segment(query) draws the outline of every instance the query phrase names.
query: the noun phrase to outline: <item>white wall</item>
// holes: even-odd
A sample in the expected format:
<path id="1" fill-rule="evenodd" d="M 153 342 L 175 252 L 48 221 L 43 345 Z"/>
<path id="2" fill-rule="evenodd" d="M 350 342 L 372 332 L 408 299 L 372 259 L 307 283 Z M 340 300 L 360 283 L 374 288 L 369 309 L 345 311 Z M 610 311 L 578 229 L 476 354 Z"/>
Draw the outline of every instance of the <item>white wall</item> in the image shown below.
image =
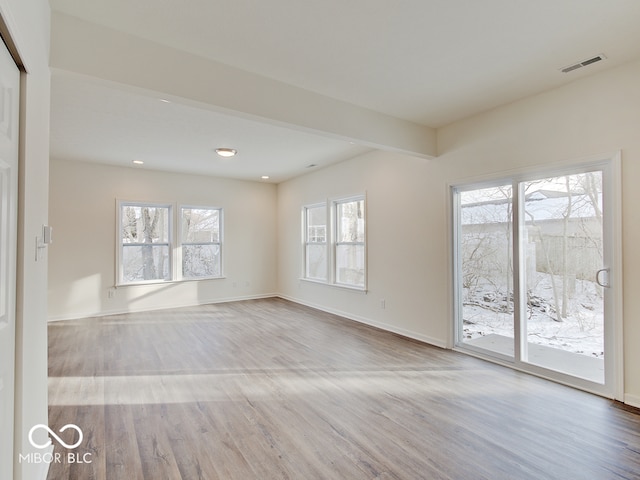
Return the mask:
<path id="1" fill-rule="evenodd" d="M 420 339 L 444 347 L 449 340 L 446 240 L 446 185 L 442 183 L 438 163 L 393 153 L 374 152 L 343 163 L 280 184 L 278 192 L 279 234 L 279 291 L 287 298 Z M 367 193 L 366 214 L 368 242 L 368 293 L 364 293 L 300 280 L 302 274 L 301 237 L 301 209 L 303 205 L 320 202 L 328 198 Z M 381 308 L 381 300 L 385 300 L 385 309 Z"/>
<path id="2" fill-rule="evenodd" d="M 633 63 L 456 123 L 438 131 L 440 157 L 431 161 L 385 152 L 376 152 L 282 183 L 277 188 L 266 185 L 86 165 L 60 161 L 52 161 L 51 224 L 55 226 L 55 244 L 51 247 L 50 310 L 51 317 L 73 316 L 163 305 L 162 289 L 131 287 L 123 300 L 120 289 L 114 302 L 105 297 L 107 289 L 114 283 L 115 199 L 226 203 L 227 220 L 253 214 L 252 206 L 263 206 L 258 221 L 278 226 L 259 241 L 254 240 L 263 228 L 250 230 L 251 216 L 226 243 L 250 258 L 227 258 L 228 281 L 214 281 L 202 296 L 185 285 L 171 286 L 179 304 L 202 299 L 206 301 L 278 292 L 285 297 L 442 346 L 450 345 L 452 328 L 448 220 L 448 184 L 468 178 L 586 158 L 621 150 L 623 159 L 623 213 L 625 379 L 625 401 L 640 406 L 640 326 L 634 319 L 640 318 L 640 301 L 634 293 L 640 289 L 640 254 L 633 247 L 640 243 L 640 191 L 636 185 L 640 175 L 640 63 Z M 368 290 L 367 294 L 301 281 L 301 206 L 330 198 L 361 193 L 367 193 L 368 251 Z M 106 221 L 80 229 L 73 221 L 87 212 L 101 212 Z M 100 241 L 100 256 L 91 253 L 86 246 L 89 239 Z M 232 282 L 242 290 L 247 280 L 252 286 L 236 294 Z M 74 243 L 78 231 L 84 232 L 84 240 Z M 237 271 L 230 266 L 237 261 Z"/>
<path id="3" fill-rule="evenodd" d="M 29 429 L 34 425 L 47 422 L 47 315 L 46 292 L 47 265 L 46 256 L 39 261 L 35 261 L 35 239 L 47 221 L 50 75 L 48 65 L 50 12 L 48 3 L 44 0 L 0 0 L 0 11 L 27 71 L 22 77 L 20 114 L 21 120 L 18 239 L 17 272 L 15 437 L 14 479 L 37 479 L 42 473 L 42 464 L 17 461 L 17 453 L 27 454 L 34 451 L 27 439 Z"/>
<path id="4" fill-rule="evenodd" d="M 640 316 L 640 254 L 637 247 L 640 243 L 640 190 L 638 186 L 640 177 L 640 61 L 576 81 L 564 87 L 535 96 L 456 123 L 440 130 L 438 134 L 439 152 L 438 162 L 443 168 L 443 182 L 453 182 L 480 175 L 494 174 L 508 170 L 582 159 L 622 151 L 622 211 L 624 283 L 624 327 L 625 401 L 640 407 L 640 325 L 637 320 Z"/>
<path id="5" fill-rule="evenodd" d="M 452 326 L 447 200 L 449 184 L 469 178 L 581 159 L 623 150 L 623 208 L 625 401 L 640 407 L 640 322 L 640 298 L 633 293 L 640 291 L 640 254 L 635 246 L 640 244 L 640 191 L 637 185 L 640 174 L 640 63 L 633 63 L 453 124 L 438 131 L 439 158 L 431 161 L 378 152 L 360 157 L 280 184 L 278 194 L 279 230 L 279 290 L 285 297 L 424 340 L 437 345 L 450 345 Z M 333 195 L 360 193 L 366 190 L 368 196 L 369 278 L 370 291 L 367 295 L 301 281 L 301 207 Z M 380 299 L 386 299 L 386 309 L 380 309 Z"/>
<path id="6" fill-rule="evenodd" d="M 217 301 L 273 295 L 276 291 L 276 186 L 271 184 L 170 173 L 133 168 L 113 167 L 81 162 L 51 160 L 50 222 L 54 229 L 54 242 L 50 247 L 49 274 L 49 319 L 76 318 L 97 315 L 208 303 Z M 224 208 L 224 237 L 223 254 L 225 279 L 221 279 L 119 287 L 111 299 L 107 291 L 115 285 L 116 219 L 116 199 L 220 207 Z"/>

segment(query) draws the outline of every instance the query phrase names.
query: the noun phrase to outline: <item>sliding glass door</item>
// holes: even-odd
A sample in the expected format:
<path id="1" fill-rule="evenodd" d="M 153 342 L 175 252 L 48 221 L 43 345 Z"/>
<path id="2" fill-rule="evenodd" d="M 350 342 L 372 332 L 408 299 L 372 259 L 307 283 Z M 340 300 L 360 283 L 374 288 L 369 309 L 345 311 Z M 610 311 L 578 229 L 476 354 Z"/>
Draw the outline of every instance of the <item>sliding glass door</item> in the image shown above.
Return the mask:
<path id="1" fill-rule="evenodd" d="M 611 161 L 548 174 L 526 175 L 497 182 L 456 186 L 453 190 L 455 236 L 456 348 L 514 365 L 519 368 L 609 396 L 616 395 L 616 375 L 621 356 L 616 350 L 616 301 L 621 287 L 612 271 L 616 256 L 613 220 L 615 216 Z"/>

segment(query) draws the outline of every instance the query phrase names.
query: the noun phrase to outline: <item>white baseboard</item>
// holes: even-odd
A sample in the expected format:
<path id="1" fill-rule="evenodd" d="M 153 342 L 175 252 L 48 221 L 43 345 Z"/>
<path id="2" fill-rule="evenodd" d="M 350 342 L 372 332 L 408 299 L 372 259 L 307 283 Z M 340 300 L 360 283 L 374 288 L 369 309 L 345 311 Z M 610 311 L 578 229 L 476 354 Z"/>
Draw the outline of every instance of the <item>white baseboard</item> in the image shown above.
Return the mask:
<path id="1" fill-rule="evenodd" d="M 640 408 L 640 396 L 636 395 L 629 394 L 625 394 L 624 399 L 624 403 L 633 407 Z"/>
<path id="2" fill-rule="evenodd" d="M 266 294 L 232 297 L 212 299 L 199 301 L 195 303 L 179 304 L 169 304 L 157 305 L 151 308 L 141 308 L 119 309 L 95 311 L 91 312 L 76 313 L 68 315 L 59 315 L 47 317 L 49 322 L 53 322 L 69 320 L 76 320 L 80 319 L 113 315 L 118 315 L 130 313 L 138 313 L 152 311 L 165 310 L 175 308 L 191 307 L 195 306 L 219 303 L 225 303 L 237 301 L 261 299 L 266 298 L 278 297 L 278 294 Z"/>
<path id="3" fill-rule="evenodd" d="M 356 322 L 364 324 L 405 337 L 419 341 L 424 343 L 442 348 L 448 348 L 446 341 L 401 328 L 396 326 L 377 321 L 364 317 L 355 315 L 336 309 L 326 307 L 285 295 L 279 293 L 278 297 L 289 301 L 303 305 L 328 313 L 334 314 Z"/>
<path id="4" fill-rule="evenodd" d="M 271 293 L 265 294 L 203 300 L 196 303 L 182 304 L 169 304 L 157 305 L 152 308 L 138 308 L 106 310 L 76 313 L 69 315 L 64 315 L 50 316 L 47 321 L 52 322 L 71 320 L 77 320 L 87 318 L 154 311 L 210 304 L 277 297 L 322 311 L 340 316 L 345 318 L 425 343 L 442 348 L 447 348 L 446 342 L 439 339 L 427 336 L 392 325 L 377 321 L 364 317 L 351 314 L 350 313 L 305 301 L 282 294 Z"/>

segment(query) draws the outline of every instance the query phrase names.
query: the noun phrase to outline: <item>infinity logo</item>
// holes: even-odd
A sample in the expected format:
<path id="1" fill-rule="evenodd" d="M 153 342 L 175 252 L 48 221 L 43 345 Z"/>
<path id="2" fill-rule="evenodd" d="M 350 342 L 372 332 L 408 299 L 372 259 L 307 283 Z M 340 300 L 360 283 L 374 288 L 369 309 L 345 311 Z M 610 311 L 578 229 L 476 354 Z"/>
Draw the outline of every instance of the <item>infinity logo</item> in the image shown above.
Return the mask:
<path id="1" fill-rule="evenodd" d="M 66 443 L 53 431 L 46 425 L 42 424 L 37 424 L 30 429 L 28 437 L 30 442 L 32 446 L 39 449 L 43 449 L 49 447 L 52 443 L 51 439 L 47 437 L 47 443 L 42 445 L 35 443 L 33 439 L 33 433 L 38 429 L 45 429 L 52 436 L 56 439 L 59 444 L 68 449 L 72 449 L 75 448 L 81 444 L 83 439 L 83 433 L 81 429 L 77 426 L 73 424 L 68 424 L 62 427 L 59 431 L 61 433 L 70 428 L 75 430 L 79 433 L 79 438 L 77 442 L 71 445 Z"/>

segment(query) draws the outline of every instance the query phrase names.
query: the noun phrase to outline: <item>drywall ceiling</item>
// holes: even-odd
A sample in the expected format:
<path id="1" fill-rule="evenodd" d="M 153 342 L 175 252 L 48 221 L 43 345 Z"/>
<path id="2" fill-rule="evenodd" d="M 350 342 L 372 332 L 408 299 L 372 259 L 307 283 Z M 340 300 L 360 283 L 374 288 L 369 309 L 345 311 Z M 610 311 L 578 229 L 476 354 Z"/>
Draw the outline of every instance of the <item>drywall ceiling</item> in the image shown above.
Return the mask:
<path id="1" fill-rule="evenodd" d="M 640 58 L 640 3 L 636 0 L 404 0 L 398 3 L 385 0 L 316 1 L 282 0 L 258 1 L 180 0 L 50 0 L 53 11 L 231 67 L 351 105 L 433 129 L 495 107 Z M 97 157 L 99 152 L 87 152 L 88 142 L 72 141 L 79 136 L 91 137 L 104 153 L 103 160 L 136 152 L 154 157 L 157 151 L 173 151 L 160 136 L 170 133 L 175 150 L 189 153 L 198 141 L 210 150 L 225 139 L 223 135 L 212 140 L 209 130 L 196 140 L 197 131 L 153 130 L 160 119 L 140 120 L 161 114 L 158 105 L 147 105 L 154 94 L 125 92 L 117 100 L 118 85 L 101 85 L 81 76 L 62 75 L 54 69 L 52 113 L 52 156 Z M 289 128 L 289 152 L 279 165 L 276 150 L 284 144 L 269 122 L 252 122 L 248 127 L 238 118 L 227 123 L 219 111 L 174 105 L 172 115 L 180 115 L 185 125 L 208 124 L 227 133 L 253 165 L 273 165 L 280 180 L 297 175 L 310 163 L 332 163 L 370 148 L 372 141 L 353 146 L 350 138 Z M 143 141 L 117 139 L 119 124 L 138 117 L 137 128 Z M 559 69 L 602 53 L 605 60 L 566 74 Z M 212 170 L 212 174 L 252 177 L 269 171 L 240 169 Z M 91 108 L 84 108 L 88 96 L 99 95 L 106 100 L 90 100 Z M 103 145 L 122 140 L 119 152 Z M 117 112 L 111 107 L 124 102 L 131 107 Z M 108 95 L 90 90 L 111 89 Z M 180 161 L 185 165 L 191 161 L 185 154 Z M 52 50 L 57 41 L 54 23 Z"/>
<path id="2" fill-rule="evenodd" d="M 51 151 L 54 158 L 194 174 L 202 174 L 275 183 L 368 152 L 369 148 L 324 136 L 298 131 L 264 122 L 260 122 L 167 100 L 150 92 L 133 91 L 89 78 L 58 72 L 52 76 L 51 125 Z M 237 149 L 238 153 L 234 158 L 222 158 L 214 153 L 217 147 Z M 134 165 L 133 160 L 145 162 L 142 166 Z"/>

